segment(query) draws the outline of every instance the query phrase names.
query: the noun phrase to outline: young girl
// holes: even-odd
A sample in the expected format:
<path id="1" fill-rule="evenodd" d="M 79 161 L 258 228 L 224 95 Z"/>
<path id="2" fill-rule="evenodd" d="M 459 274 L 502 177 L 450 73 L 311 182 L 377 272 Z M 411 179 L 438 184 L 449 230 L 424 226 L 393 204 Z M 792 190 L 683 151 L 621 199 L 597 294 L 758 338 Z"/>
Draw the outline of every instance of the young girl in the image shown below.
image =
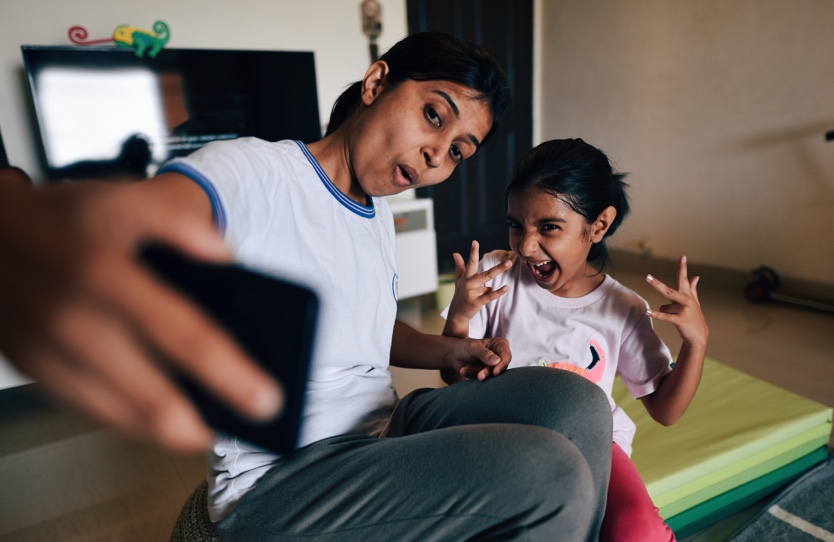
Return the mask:
<path id="1" fill-rule="evenodd" d="M 168 443 L 195 426 L 196 415 L 154 362 L 157 351 L 231 402 L 263 416 L 278 403 L 251 391 L 257 380 L 227 341 L 210 341 L 218 333 L 195 309 L 138 268 L 131 252 L 142 239 L 160 238 L 197 253 L 217 255 L 217 244 L 206 240 L 205 231 L 217 227 L 235 261 L 270 274 L 303 282 L 319 292 L 321 312 L 305 406 L 301 449 L 282 457 L 220 434 L 209 451 L 208 507 L 222 540 L 464 540 L 479 539 L 596 540 L 601 525 L 610 470 L 610 414 L 602 391 L 572 374 L 540 368 L 502 373 L 511 358 L 505 339 L 461 339 L 423 334 L 396 321 L 396 267 L 393 219 L 384 196 L 444 181 L 461 161 L 470 158 L 495 131 L 509 98 L 508 82 L 494 59 L 478 47 L 440 33 L 413 34 L 395 45 L 337 100 L 325 138 L 313 143 L 245 139 L 213 143 L 162 168 L 157 178 L 133 184 L 79 184 L 45 192 L 6 188 L 0 172 L 0 251 L 16 255 L 0 262 L 0 298 L 10 327 L 0 326 L 0 347 L 16 364 L 106 422 L 141 436 L 163 436 Z M 398 402 L 388 364 L 408 367 L 454 370 L 476 378 L 459 386 L 413 392 Z M 540 396 L 542 411 L 530 411 L 522 400 L 522 391 Z M 19 224 L 34 217 L 48 226 L 34 233 Z"/>
<path id="2" fill-rule="evenodd" d="M 605 239 L 614 233 L 629 210 L 621 174 L 614 173 L 605 154 L 580 139 L 547 141 L 528 152 L 519 164 L 506 189 L 507 215 L 511 252 L 497 251 L 486 255 L 478 265 L 478 244 L 473 243 L 468 265 L 455 253 L 457 283 L 454 297 L 446 311 L 445 335 L 460 337 L 507 337 L 514 353 L 510 368 L 538 365 L 571 371 L 599 385 L 607 394 L 614 418 L 612 475 L 601 540 L 673 540 L 675 536 L 659 516 L 629 456 L 635 425 L 610 397 L 615 375 L 619 374 L 634 397 L 639 397 L 654 420 L 669 426 L 685 412 L 699 384 L 709 333 L 697 298 L 697 277 L 689 281 L 685 256 L 680 261 L 677 291 L 649 275 L 646 280 L 671 303 L 650 311 L 645 300 L 601 271 L 607 260 Z M 676 363 L 652 327 L 651 318 L 675 324 L 683 342 Z"/>

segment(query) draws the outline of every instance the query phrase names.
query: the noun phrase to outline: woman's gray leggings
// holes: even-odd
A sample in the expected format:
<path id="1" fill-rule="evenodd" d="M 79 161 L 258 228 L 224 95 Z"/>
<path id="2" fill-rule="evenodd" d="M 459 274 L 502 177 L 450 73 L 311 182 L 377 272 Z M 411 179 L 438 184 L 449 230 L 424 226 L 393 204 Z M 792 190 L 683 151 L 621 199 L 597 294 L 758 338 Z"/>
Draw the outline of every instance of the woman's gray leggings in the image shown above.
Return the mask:
<path id="1" fill-rule="evenodd" d="M 444 388 L 416 390 L 401 400 L 395 411 L 387 437 L 341 436 L 317 442 L 280 461 L 218 526 L 222 539 L 237 541 L 418 541 L 513 540 L 578 541 L 597 539 L 605 507 L 612 449 L 611 409 L 602 391 L 594 384 L 570 372 L 549 368 L 530 367 L 510 370 L 484 382 L 468 381 Z"/>

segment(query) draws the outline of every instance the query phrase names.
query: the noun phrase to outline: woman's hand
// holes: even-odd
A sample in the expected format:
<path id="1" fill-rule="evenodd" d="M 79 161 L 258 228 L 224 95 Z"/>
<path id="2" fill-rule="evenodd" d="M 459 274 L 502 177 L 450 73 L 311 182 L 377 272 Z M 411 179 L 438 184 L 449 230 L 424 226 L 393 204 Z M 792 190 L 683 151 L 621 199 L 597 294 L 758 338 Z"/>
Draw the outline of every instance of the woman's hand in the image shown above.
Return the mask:
<path id="1" fill-rule="evenodd" d="M 697 288 L 699 276 L 690 280 L 688 276 L 686 256 L 682 256 L 679 261 L 678 284 L 678 290 L 669 287 L 651 275 L 647 275 L 647 282 L 652 285 L 657 292 L 670 302 L 656 310 L 650 310 L 646 313 L 654 319 L 671 323 L 676 327 L 684 344 L 693 347 L 706 349 L 709 332 L 698 297 Z"/>
<path id="2" fill-rule="evenodd" d="M 193 406 L 171 380 L 161 359 L 194 377 L 235 408 L 256 419 L 274 415 L 282 400 L 278 387 L 240 349 L 234 341 L 195 306 L 159 280 L 136 259 L 137 245 L 149 239 L 168 243 L 198 258 L 221 261 L 230 257 L 209 216 L 203 216 L 179 198 L 157 198 L 143 188 L 144 184 L 84 183 L 33 189 L 23 186 L 0 169 L 0 352 L 54 396 L 129 436 L 150 440 L 176 451 L 192 452 L 207 448 L 212 436 Z"/>
<path id="3" fill-rule="evenodd" d="M 459 338 L 421 332 L 400 321 L 396 321 L 393 332 L 390 363 L 395 367 L 436 370 L 448 373 L 451 372 L 469 378 L 477 378 L 481 380 L 497 375 L 504 371 L 511 361 L 511 354 L 508 341 L 504 338 L 482 339 Z"/>
<path id="4" fill-rule="evenodd" d="M 464 378 L 476 378 L 481 381 L 500 374 L 506 369 L 512 358 L 508 340 L 504 338 L 470 339 L 457 339 L 455 346 L 446 354 L 452 370 Z"/>
<path id="5" fill-rule="evenodd" d="M 485 304 L 504 295 L 509 290 L 506 285 L 496 290 L 486 284 L 496 277 L 513 266 L 509 257 L 502 262 L 486 271 L 478 273 L 479 253 L 479 245 L 477 241 L 473 241 L 468 263 L 464 263 L 463 257 L 458 253 L 453 254 L 455 265 L 455 292 L 448 311 L 443 335 L 462 337 L 468 337 L 469 322 Z"/>

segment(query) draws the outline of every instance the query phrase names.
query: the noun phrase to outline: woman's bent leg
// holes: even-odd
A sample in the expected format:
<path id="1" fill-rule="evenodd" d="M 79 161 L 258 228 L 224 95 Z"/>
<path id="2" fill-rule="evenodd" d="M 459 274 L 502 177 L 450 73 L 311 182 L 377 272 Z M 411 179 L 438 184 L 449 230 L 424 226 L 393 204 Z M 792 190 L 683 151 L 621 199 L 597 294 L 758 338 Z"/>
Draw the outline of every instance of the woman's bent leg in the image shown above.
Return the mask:
<path id="1" fill-rule="evenodd" d="M 318 442 L 281 461 L 243 498 L 231 515 L 217 525 L 223 538 L 230 540 L 533 540 L 597 540 L 602 521 L 611 462 L 611 414 L 607 399 L 597 386 L 572 373 L 548 368 L 515 369 L 485 382 L 470 381 L 435 390 L 419 390 L 405 397 L 395 411 L 387 438 L 344 436 Z"/>
<path id="2" fill-rule="evenodd" d="M 263 477 L 218 527 L 223 540 L 245 541 L 286 540 L 325 541 L 364 540 L 430 541 L 497 540 L 586 540 L 594 513 L 595 499 L 590 468 L 577 447 L 556 432 L 538 427 L 509 424 L 485 424 L 445 428 L 397 438 L 337 437 L 315 443 L 285 459 Z"/>
<path id="3" fill-rule="evenodd" d="M 509 370 L 498 377 L 481 382 L 472 380 L 456 384 L 445 388 L 418 390 L 403 398 L 392 419 L 390 434 L 396 435 L 417 433 L 443 427 L 487 423 L 513 423 L 543 427 L 553 430 L 569 439 L 578 449 L 590 467 L 594 485 L 595 503 L 590 539 L 595 540 L 599 535 L 606 503 L 612 452 L 612 423 L 611 408 L 605 395 L 599 387 L 582 377 L 567 371 L 543 367 L 528 367 Z"/>

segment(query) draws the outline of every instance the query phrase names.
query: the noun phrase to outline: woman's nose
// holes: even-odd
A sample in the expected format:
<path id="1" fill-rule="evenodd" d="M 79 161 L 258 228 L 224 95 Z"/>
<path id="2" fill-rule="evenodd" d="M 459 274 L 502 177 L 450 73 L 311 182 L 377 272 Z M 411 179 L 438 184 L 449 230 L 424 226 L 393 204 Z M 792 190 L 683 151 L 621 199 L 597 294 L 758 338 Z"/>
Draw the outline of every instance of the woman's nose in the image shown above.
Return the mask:
<path id="1" fill-rule="evenodd" d="M 442 163 L 443 152 L 442 154 L 437 147 L 433 146 L 425 146 L 423 150 L 424 157 L 428 166 L 434 168 L 439 167 Z"/>

